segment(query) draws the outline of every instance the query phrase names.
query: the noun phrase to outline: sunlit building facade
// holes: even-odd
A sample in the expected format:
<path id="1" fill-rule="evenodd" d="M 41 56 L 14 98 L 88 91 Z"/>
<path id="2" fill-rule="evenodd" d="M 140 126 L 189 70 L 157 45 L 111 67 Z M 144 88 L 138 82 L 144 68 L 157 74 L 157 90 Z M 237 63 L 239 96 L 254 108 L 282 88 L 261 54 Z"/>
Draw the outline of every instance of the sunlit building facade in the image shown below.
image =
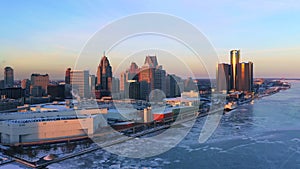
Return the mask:
<path id="1" fill-rule="evenodd" d="M 90 93 L 89 76 L 89 71 L 87 70 L 71 70 L 70 75 L 71 79 L 72 91 L 74 97 L 78 96 L 82 98 L 88 98 L 90 97 Z"/>
<path id="2" fill-rule="evenodd" d="M 47 94 L 47 87 L 49 83 L 49 75 L 47 74 L 32 74 L 31 77 L 31 88 L 32 89 L 35 90 L 39 88 L 43 89 L 40 91 L 42 96 Z M 31 94 L 34 92 L 31 90 Z"/>
<path id="3" fill-rule="evenodd" d="M 98 90 L 102 90 L 110 92 L 112 91 L 112 68 L 108 59 L 104 54 L 97 69 L 97 86 Z"/>
<path id="4" fill-rule="evenodd" d="M 237 69 L 238 74 L 237 79 L 237 84 L 236 89 L 239 91 L 252 91 L 253 87 L 253 64 L 252 62 L 246 63 L 242 62 L 244 63 L 239 63 Z"/>
<path id="5" fill-rule="evenodd" d="M 223 64 L 218 64 L 217 69 L 217 73 L 216 77 L 217 81 L 217 91 L 237 91 L 252 92 L 253 88 L 253 63 L 251 62 L 246 63 L 244 62 L 240 63 L 240 50 L 233 50 L 231 51 L 230 52 L 230 60 L 231 64 L 221 63 Z"/>
<path id="6" fill-rule="evenodd" d="M 232 89 L 236 89 L 237 79 L 237 67 L 240 61 L 240 50 L 232 50 L 230 51 L 230 55 L 231 71 L 231 81 L 230 85 Z"/>

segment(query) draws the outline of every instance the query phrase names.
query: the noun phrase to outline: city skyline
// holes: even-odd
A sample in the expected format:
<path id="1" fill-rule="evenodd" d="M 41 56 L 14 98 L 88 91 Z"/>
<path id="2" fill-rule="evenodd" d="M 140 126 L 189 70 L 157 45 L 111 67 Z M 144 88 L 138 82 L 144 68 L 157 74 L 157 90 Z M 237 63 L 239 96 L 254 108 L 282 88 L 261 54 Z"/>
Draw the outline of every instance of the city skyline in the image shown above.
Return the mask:
<path id="1" fill-rule="evenodd" d="M 242 55 L 245 60 L 250 60 L 256 63 L 255 73 L 255 77 L 298 78 L 298 73 L 299 51 L 298 32 L 300 25 L 296 21 L 299 15 L 299 6 L 296 1 L 288 1 L 284 2 L 276 1 L 267 1 L 263 2 L 253 1 L 245 1 L 241 2 L 235 1 L 217 2 L 181 2 L 178 4 L 172 3 L 174 8 L 167 7 L 170 2 L 139 3 L 131 4 L 126 2 L 112 3 L 105 3 L 99 2 L 92 5 L 88 3 L 74 2 L 64 2 L 56 3 L 50 1 L 42 3 L 28 2 L 26 6 L 20 2 L 13 5 L 15 12 L 11 13 L 12 3 L 3 3 L 1 12 L 0 13 L 3 17 L 3 24 L 7 26 L 0 28 L 1 39 L 0 56 L 1 56 L 0 65 L 1 69 L 10 65 L 15 71 L 15 79 L 21 80 L 29 77 L 31 73 L 48 73 L 51 79 L 63 79 L 64 75 L 64 70 L 68 67 L 74 67 L 76 59 L 84 45 L 94 33 L 106 25 L 122 17 L 142 12 L 153 12 L 164 13 L 180 17 L 193 25 L 202 31 L 215 48 L 221 62 L 226 62 L 229 50 L 238 48 L 243 51 Z M 117 61 L 111 60 L 112 68 L 119 64 Z M 183 55 L 182 58 L 188 58 L 190 55 Z M 55 11 L 49 7 L 49 5 L 55 7 Z M 162 43 L 160 47 L 164 48 L 166 44 Z M 120 58 L 125 57 L 119 52 L 119 57 Z M 99 53 L 106 49 L 99 48 Z M 123 10 L 126 6 L 131 8 Z M 167 64 L 162 63 L 169 69 Z M 97 10 L 100 6 L 102 10 Z M 253 12 L 253 16 L 248 14 Z M 1 73 L 0 78 L 4 78 Z M 172 65 L 168 66 L 172 69 Z M 35 70 L 31 70 L 34 66 Z M 177 74 L 179 72 L 171 72 Z"/>
<path id="2" fill-rule="evenodd" d="M 246 168 L 300 168 L 300 139 L 299 135 L 300 123 L 300 75 L 300 33 L 300 1 L 292 0 L 242 0 L 205 1 L 190 0 L 114 1 L 92 0 L 32 1 L 2 1 L 0 8 L 1 24 L 0 35 L 0 168 L 176 168 L 212 168 Z"/>

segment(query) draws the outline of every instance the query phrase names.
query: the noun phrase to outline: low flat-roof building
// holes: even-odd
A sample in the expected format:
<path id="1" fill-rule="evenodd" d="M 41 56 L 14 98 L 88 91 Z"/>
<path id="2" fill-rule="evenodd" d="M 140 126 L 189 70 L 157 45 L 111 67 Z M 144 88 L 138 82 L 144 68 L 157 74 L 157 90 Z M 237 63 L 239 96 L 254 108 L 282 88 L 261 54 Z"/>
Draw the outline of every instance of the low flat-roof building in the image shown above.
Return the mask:
<path id="1" fill-rule="evenodd" d="M 38 105 L 37 108 L 32 108 L 36 111 L 4 113 L 0 116 L 0 143 L 7 145 L 14 145 L 36 143 L 43 143 L 44 141 L 48 141 L 67 140 L 75 139 L 79 137 L 91 135 L 99 128 L 107 126 L 107 121 L 103 118 L 102 114 L 107 113 L 107 110 L 97 109 L 73 109 L 71 108 L 67 109 L 63 106 L 55 105 Z"/>

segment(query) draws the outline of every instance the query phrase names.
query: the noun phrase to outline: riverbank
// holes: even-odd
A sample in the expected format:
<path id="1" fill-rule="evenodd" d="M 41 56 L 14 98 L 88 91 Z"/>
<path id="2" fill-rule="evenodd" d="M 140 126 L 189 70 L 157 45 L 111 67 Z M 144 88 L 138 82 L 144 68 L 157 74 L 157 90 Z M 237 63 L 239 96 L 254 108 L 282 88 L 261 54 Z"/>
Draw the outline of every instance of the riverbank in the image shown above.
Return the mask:
<path id="1" fill-rule="evenodd" d="M 191 113 L 191 117 L 176 121 L 173 123 L 167 124 L 161 125 L 163 126 L 158 126 L 151 128 L 149 128 L 140 132 L 134 133 L 132 133 L 128 135 L 129 137 L 117 139 L 112 140 L 114 141 L 104 142 L 96 146 L 95 145 L 79 151 L 62 156 L 60 156 L 51 161 L 43 161 L 39 163 L 40 162 L 32 161 L 28 161 L 24 159 L 16 158 L 14 159 L 18 162 L 29 167 L 36 168 L 42 168 L 54 163 L 58 163 L 58 162 L 78 156 L 101 149 L 107 147 L 122 143 L 135 138 L 136 137 L 138 137 L 159 131 L 164 130 L 172 126 L 175 126 L 183 123 L 187 121 L 194 120 L 198 118 L 204 117 L 210 114 L 219 113 L 223 112 L 223 107 L 220 107 L 220 108 L 210 111 L 207 113 L 202 113 L 200 114 L 196 113 Z M 116 137 L 120 134 L 117 130 L 116 132 Z M 109 133 L 111 138 L 113 133 Z"/>

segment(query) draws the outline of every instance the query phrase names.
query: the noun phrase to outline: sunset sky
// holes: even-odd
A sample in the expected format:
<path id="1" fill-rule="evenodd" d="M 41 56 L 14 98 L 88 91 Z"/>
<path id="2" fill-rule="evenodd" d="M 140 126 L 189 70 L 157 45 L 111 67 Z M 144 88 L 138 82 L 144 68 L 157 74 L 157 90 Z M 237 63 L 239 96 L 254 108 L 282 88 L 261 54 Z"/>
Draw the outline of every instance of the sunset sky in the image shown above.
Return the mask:
<path id="1" fill-rule="evenodd" d="M 2 1 L 0 7 L 1 24 L 0 31 L 0 67 L 3 71 L 5 66 L 13 66 L 15 73 L 15 79 L 29 78 L 32 73 L 49 73 L 51 79 L 63 79 L 67 67 L 74 67 L 76 60 L 84 46 L 93 35 L 102 28 L 112 22 L 129 15 L 146 12 L 152 12 L 168 14 L 178 17 L 193 25 L 203 33 L 215 49 L 220 62 L 229 62 L 229 50 L 234 49 L 241 49 L 241 61 L 254 61 L 255 71 L 255 77 L 271 77 L 300 78 L 300 21 L 300 1 L 294 0 L 269 0 L 235 1 L 231 0 L 217 1 L 119 1 L 45 1 Z M 178 74 L 182 73 L 176 61 L 171 65 L 166 59 L 160 58 L 159 51 L 149 51 L 149 54 L 156 54 L 161 65 L 172 73 Z M 146 52 L 130 51 L 142 55 L 136 62 L 141 66 Z M 97 65 L 104 50 L 99 46 L 99 59 L 93 62 Z M 111 54 L 122 58 L 122 53 L 116 49 Z M 120 61 L 111 60 L 112 65 L 115 70 Z M 143 38 L 137 38 L 132 42 L 139 44 L 143 42 Z M 96 68 L 93 64 L 90 68 L 91 73 L 95 73 Z M 189 60 L 189 54 L 185 54 L 183 60 Z M 205 77 L 205 73 L 198 73 L 197 77 Z M 129 65 L 134 57 L 124 64 Z M 192 69 L 195 65 L 186 65 Z M 162 46 L 164 50 L 163 42 L 159 42 Z M 1 73 L 0 78 L 3 79 L 3 73 Z M 129 51 L 134 49 L 125 48 Z M 170 48 L 166 50 L 173 52 Z"/>

